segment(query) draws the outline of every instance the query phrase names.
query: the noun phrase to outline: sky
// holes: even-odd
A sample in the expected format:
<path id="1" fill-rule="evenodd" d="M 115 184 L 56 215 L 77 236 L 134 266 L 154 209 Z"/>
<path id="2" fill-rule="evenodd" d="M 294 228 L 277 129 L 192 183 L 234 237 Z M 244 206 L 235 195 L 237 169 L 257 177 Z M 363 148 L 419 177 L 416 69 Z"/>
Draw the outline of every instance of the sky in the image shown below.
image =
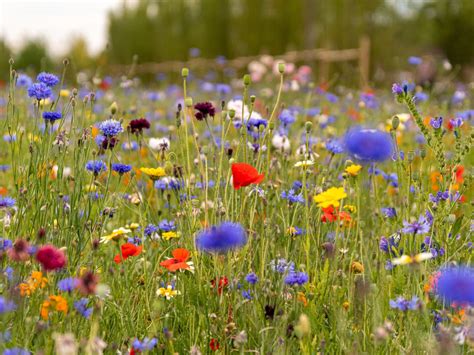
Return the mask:
<path id="1" fill-rule="evenodd" d="M 107 15 L 110 10 L 121 6 L 124 0 L 0 0 L 0 38 L 6 39 L 7 43 L 15 50 L 21 47 L 27 38 L 43 38 L 51 52 L 58 56 L 64 54 L 69 48 L 70 39 L 80 35 L 86 39 L 91 53 L 95 54 L 106 46 Z M 128 0 L 128 4 L 135 0 Z"/>

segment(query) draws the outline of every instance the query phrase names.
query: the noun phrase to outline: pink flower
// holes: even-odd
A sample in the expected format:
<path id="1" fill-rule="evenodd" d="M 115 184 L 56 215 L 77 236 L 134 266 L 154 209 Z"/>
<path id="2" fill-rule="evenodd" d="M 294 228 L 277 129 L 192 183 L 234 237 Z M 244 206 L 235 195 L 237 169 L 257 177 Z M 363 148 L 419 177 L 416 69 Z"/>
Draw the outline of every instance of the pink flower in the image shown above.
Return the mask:
<path id="1" fill-rule="evenodd" d="M 36 255 L 36 259 L 43 267 L 47 271 L 57 270 L 63 268 L 66 264 L 67 260 L 64 252 L 58 249 L 52 245 L 43 245 L 38 251 Z"/>

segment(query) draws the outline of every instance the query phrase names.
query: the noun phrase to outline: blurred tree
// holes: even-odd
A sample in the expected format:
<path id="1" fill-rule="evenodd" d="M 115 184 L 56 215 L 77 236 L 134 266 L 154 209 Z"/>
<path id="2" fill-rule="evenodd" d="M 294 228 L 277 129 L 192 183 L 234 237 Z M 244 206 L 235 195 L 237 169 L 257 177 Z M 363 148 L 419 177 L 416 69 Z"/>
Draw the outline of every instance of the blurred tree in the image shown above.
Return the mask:
<path id="1" fill-rule="evenodd" d="M 15 68 L 20 68 L 23 70 L 30 70 L 35 72 L 46 71 L 51 69 L 53 65 L 48 53 L 46 46 L 41 40 L 29 40 L 23 47 L 15 57 Z"/>
<path id="2" fill-rule="evenodd" d="M 0 39 L 0 80 L 4 80 L 4 81 L 8 80 L 9 76 L 9 60 L 12 54 L 11 50 L 7 44 L 3 39 Z"/>
<path id="3" fill-rule="evenodd" d="M 86 40 L 82 37 L 77 37 L 72 40 L 69 50 L 67 52 L 66 57 L 68 57 L 74 70 L 79 70 L 89 68 L 92 63 L 92 59 L 89 52 Z"/>

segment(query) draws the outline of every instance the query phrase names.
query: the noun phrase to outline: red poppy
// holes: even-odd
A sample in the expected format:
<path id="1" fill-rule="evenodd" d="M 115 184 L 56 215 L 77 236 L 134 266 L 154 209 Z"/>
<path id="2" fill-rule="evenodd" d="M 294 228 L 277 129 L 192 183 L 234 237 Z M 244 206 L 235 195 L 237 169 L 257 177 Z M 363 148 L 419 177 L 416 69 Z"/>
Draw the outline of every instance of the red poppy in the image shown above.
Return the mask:
<path id="1" fill-rule="evenodd" d="M 225 277 L 220 277 L 218 283 L 218 289 L 217 287 L 218 294 L 221 294 L 223 290 L 223 289 L 227 287 L 229 283 L 228 278 L 224 276 Z M 211 282 L 212 287 L 213 289 L 216 285 L 216 281 L 214 278 Z"/>
<path id="2" fill-rule="evenodd" d="M 232 167 L 233 185 L 235 190 L 239 189 L 239 188 L 247 186 L 251 184 L 258 184 L 264 180 L 264 174 L 259 174 L 257 170 L 252 166 L 248 164 L 244 163 L 233 163 L 231 169 Z"/>
<path id="3" fill-rule="evenodd" d="M 191 268 L 189 264 L 186 262 L 189 258 L 191 253 L 187 250 L 183 248 L 178 248 L 172 251 L 173 258 L 168 259 L 160 263 L 160 265 L 168 269 L 169 271 L 174 272 L 181 269 L 185 270 L 189 270 Z"/>
<path id="4" fill-rule="evenodd" d="M 211 350 L 213 351 L 217 351 L 219 349 L 220 345 L 217 339 L 213 338 L 212 338 L 209 344 Z"/>
<path id="5" fill-rule="evenodd" d="M 323 214 L 321 217 L 321 221 L 325 223 L 328 222 L 333 222 L 337 220 L 340 220 L 346 222 L 350 222 L 351 218 L 350 214 L 344 211 L 340 211 L 340 212 L 336 211 L 332 205 L 331 205 L 326 208 L 322 208 Z"/>
<path id="6" fill-rule="evenodd" d="M 464 179 L 463 177 L 464 171 L 465 170 L 464 166 L 460 165 L 458 165 L 455 170 L 456 182 L 461 183 L 463 183 Z"/>
<path id="7" fill-rule="evenodd" d="M 121 246 L 121 254 L 122 255 L 118 254 L 114 257 L 114 262 L 118 264 L 122 262 L 124 260 L 132 256 L 137 256 L 141 254 L 142 250 L 142 246 L 137 246 L 131 243 L 126 243 Z"/>

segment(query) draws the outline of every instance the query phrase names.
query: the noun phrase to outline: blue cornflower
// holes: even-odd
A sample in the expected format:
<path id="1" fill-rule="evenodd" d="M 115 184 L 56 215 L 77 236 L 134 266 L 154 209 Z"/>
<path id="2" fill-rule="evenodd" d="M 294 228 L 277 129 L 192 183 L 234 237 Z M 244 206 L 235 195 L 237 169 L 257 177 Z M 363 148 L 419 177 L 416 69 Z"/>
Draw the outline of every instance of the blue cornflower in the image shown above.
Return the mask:
<path id="1" fill-rule="evenodd" d="M 126 142 L 122 144 L 122 149 L 126 151 L 135 151 L 139 149 L 139 144 L 135 141 L 129 141 L 131 142 Z"/>
<path id="2" fill-rule="evenodd" d="M 226 84 L 217 83 L 215 86 L 215 91 L 221 95 L 227 95 L 231 93 L 231 91 L 232 91 L 230 86 Z"/>
<path id="3" fill-rule="evenodd" d="M 173 231 L 176 230 L 176 226 L 174 221 L 169 221 L 165 219 L 158 223 L 158 225 L 159 229 L 165 232 Z"/>
<path id="4" fill-rule="evenodd" d="M 450 195 L 449 190 L 447 190 L 443 192 L 442 191 L 438 191 L 436 195 L 431 194 L 430 192 L 429 197 L 430 202 L 437 203 L 438 203 L 441 201 L 445 201 L 449 199 L 450 197 Z"/>
<path id="5" fill-rule="evenodd" d="M 416 102 L 424 102 L 428 100 L 429 99 L 429 95 L 423 92 L 417 92 L 414 96 L 415 103 Z"/>
<path id="6" fill-rule="evenodd" d="M 435 292 L 446 302 L 451 303 L 455 302 L 460 305 L 474 305 L 474 268 L 466 266 L 460 266 L 458 267 L 451 267 L 443 269 L 437 281 Z"/>
<path id="7" fill-rule="evenodd" d="M 360 100 L 364 103 L 366 108 L 373 109 L 374 109 L 378 108 L 379 104 L 378 100 L 377 99 L 374 94 L 370 93 L 362 93 L 360 96 Z"/>
<path id="8" fill-rule="evenodd" d="M 253 298 L 251 294 L 251 291 L 249 290 L 243 290 L 242 293 L 241 293 L 244 298 L 248 300 L 252 300 Z"/>
<path id="9" fill-rule="evenodd" d="M 155 225 L 151 224 L 148 224 L 144 229 L 144 235 L 149 237 L 153 235 L 155 233 L 159 231 L 159 227 Z"/>
<path id="10" fill-rule="evenodd" d="M 130 165 L 119 163 L 113 163 L 112 166 L 112 170 L 122 175 L 131 171 L 132 167 Z"/>
<path id="11" fill-rule="evenodd" d="M 0 296 L 0 315 L 3 314 L 14 311 L 16 308 L 15 302 L 8 300 L 2 296 Z"/>
<path id="12" fill-rule="evenodd" d="M 28 75 L 24 74 L 19 74 L 17 78 L 17 80 L 16 85 L 20 87 L 28 87 L 33 83 L 31 78 Z"/>
<path id="13" fill-rule="evenodd" d="M 411 300 L 408 300 L 401 296 L 400 296 L 395 300 L 390 300 L 390 307 L 393 309 L 397 309 L 401 311 L 415 310 L 419 308 L 420 306 L 419 300 L 417 296 L 413 296 Z"/>
<path id="14" fill-rule="evenodd" d="M 290 272 L 285 278 L 284 283 L 290 286 L 298 285 L 301 286 L 309 281 L 309 276 L 304 272 Z"/>
<path id="15" fill-rule="evenodd" d="M 330 153 L 335 154 L 339 154 L 345 151 L 341 143 L 336 140 L 330 140 L 325 143 L 325 147 Z"/>
<path id="16" fill-rule="evenodd" d="M 28 87 L 28 95 L 29 97 L 33 97 L 38 100 L 42 100 L 48 98 L 52 95 L 52 91 L 50 87 L 43 83 L 34 83 Z"/>
<path id="17" fill-rule="evenodd" d="M 398 187 L 398 177 L 396 173 L 387 174 L 383 172 L 381 172 L 382 177 L 387 181 L 388 181 L 390 185 L 394 187 Z"/>
<path id="18" fill-rule="evenodd" d="M 441 117 L 435 117 L 430 119 L 430 125 L 435 129 L 440 129 L 442 126 L 443 118 Z"/>
<path id="19" fill-rule="evenodd" d="M 49 87 L 52 87 L 58 84 L 59 82 L 59 78 L 55 75 L 50 73 L 42 72 L 37 76 L 36 81 L 37 79 L 37 81 L 46 85 Z"/>
<path id="20" fill-rule="evenodd" d="M 0 251 L 4 251 L 12 247 L 13 245 L 12 241 L 8 239 L 0 238 Z"/>
<path id="21" fill-rule="evenodd" d="M 142 342 L 138 339 L 136 339 L 132 342 L 132 346 L 134 350 L 142 352 L 152 350 L 157 345 L 158 341 L 156 338 L 151 338 L 145 337 Z"/>
<path id="22" fill-rule="evenodd" d="M 100 173 L 104 171 L 107 171 L 107 167 L 105 163 L 101 160 L 91 160 L 86 163 L 86 169 L 91 172 L 96 176 Z"/>
<path id="23" fill-rule="evenodd" d="M 286 126 L 286 125 L 290 125 L 296 121 L 296 117 L 294 115 L 290 110 L 286 109 L 285 109 L 280 113 L 279 117 L 280 121 Z"/>
<path id="24" fill-rule="evenodd" d="M 284 191 L 280 194 L 281 198 L 288 200 L 291 203 L 299 203 L 304 204 L 305 201 L 302 193 L 296 194 L 296 192 L 292 189 L 291 188 L 288 192 Z"/>
<path id="25" fill-rule="evenodd" d="M 279 258 L 281 259 L 275 259 L 270 262 L 270 266 L 272 270 L 282 274 L 287 272 L 290 273 L 294 271 L 294 263 L 283 258 Z"/>
<path id="26" fill-rule="evenodd" d="M 123 128 L 120 122 L 116 120 L 112 119 L 110 119 L 100 123 L 98 128 L 99 128 L 104 136 L 108 137 L 112 137 L 117 135 L 122 132 L 123 132 Z"/>
<path id="27" fill-rule="evenodd" d="M 6 349 L 3 351 L 3 355 L 29 355 L 32 353 L 28 351 L 28 350 L 17 347 L 12 348 Z"/>
<path id="28" fill-rule="evenodd" d="M 77 312 L 81 314 L 84 318 L 89 319 L 93 311 L 93 307 L 91 307 L 87 308 L 89 301 L 87 298 L 82 298 L 77 301 L 74 302 L 74 307 Z"/>
<path id="29" fill-rule="evenodd" d="M 397 237 L 393 236 L 388 237 L 390 238 L 383 237 L 385 236 L 381 237 L 379 244 L 379 249 L 384 252 L 386 253 L 390 253 L 395 256 L 395 252 L 399 245 L 400 240 L 399 235 Z"/>
<path id="30" fill-rule="evenodd" d="M 257 283 L 258 281 L 258 276 L 254 273 L 253 272 L 246 275 L 245 279 L 249 284 L 253 285 Z"/>
<path id="31" fill-rule="evenodd" d="M 430 229 L 430 225 L 425 216 L 421 215 L 420 216 L 417 222 L 410 223 L 406 221 L 403 221 L 404 228 L 402 230 L 403 233 L 408 234 L 423 234 L 428 233 Z"/>
<path id="32" fill-rule="evenodd" d="M 389 134 L 378 130 L 357 127 L 349 130 L 346 134 L 344 139 L 346 151 L 356 159 L 363 162 L 380 162 L 389 159 L 392 155 L 392 150 L 393 150 L 391 138 Z"/>
<path id="33" fill-rule="evenodd" d="M 408 63 L 412 65 L 416 65 L 415 66 L 422 64 L 422 59 L 419 57 L 414 56 L 410 56 L 408 59 Z"/>
<path id="34" fill-rule="evenodd" d="M 63 279 L 59 281 L 58 280 L 57 286 L 61 291 L 66 292 L 71 292 L 77 287 L 78 283 L 78 279 L 71 277 Z"/>
<path id="35" fill-rule="evenodd" d="M 292 190 L 297 191 L 302 188 L 303 185 L 301 181 L 297 180 L 295 180 L 292 185 Z"/>
<path id="36" fill-rule="evenodd" d="M 6 196 L 7 197 L 0 197 L 0 209 L 11 208 L 15 206 L 16 202 L 16 200 L 10 197 Z"/>
<path id="37" fill-rule="evenodd" d="M 184 182 L 175 178 L 169 177 L 164 177 L 157 180 L 155 181 L 154 185 L 156 189 L 164 191 L 165 190 L 178 190 L 184 186 Z"/>
<path id="38" fill-rule="evenodd" d="M 53 122 L 57 120 L 62 118 L 62 116 L 61 112 L 58 112 L 50 111 L 48 112 L 43 112 L 43 116 L 42 114 L 43 119 L 47 120 L 48 121 Z"/>
<path id="39" fill-rule="evenodd" d="M 8 266 L 1 272 L 5 277 L 6 277 L 8 281 L 12 281 L 13 277 L 13 273 L 14 271 L 12 267 Z M 0 246 L 0 250 L 2 250 L 1 248 Z"/>
<path id="40" fill-rule="evenodd" d="M 389 218 L 393 218 L 397 216 L 396 209 L 392 207 L 385 207 L 381 208 L 381 211 L 384 216 L 384 217 Z"/>
<path id="41" fill-rule="evenodd" d="M 333 103 L 337 103 L 339 99 L 335 94 L 328 92 L 325 95 L 326 99 L 330 102 Z"/>
<path id="42" fill-rule="evenodd" d="M 224 222 L 220 224 L 204 230 L 199 233 L 196 238 L 196 244 L 197 248 L 203 251 L 210 252 L 224 253 L 234 249 L 240 248 L 246 244 L 247 240 L 245 229 L 240 224 L 229 222 Z"/>

